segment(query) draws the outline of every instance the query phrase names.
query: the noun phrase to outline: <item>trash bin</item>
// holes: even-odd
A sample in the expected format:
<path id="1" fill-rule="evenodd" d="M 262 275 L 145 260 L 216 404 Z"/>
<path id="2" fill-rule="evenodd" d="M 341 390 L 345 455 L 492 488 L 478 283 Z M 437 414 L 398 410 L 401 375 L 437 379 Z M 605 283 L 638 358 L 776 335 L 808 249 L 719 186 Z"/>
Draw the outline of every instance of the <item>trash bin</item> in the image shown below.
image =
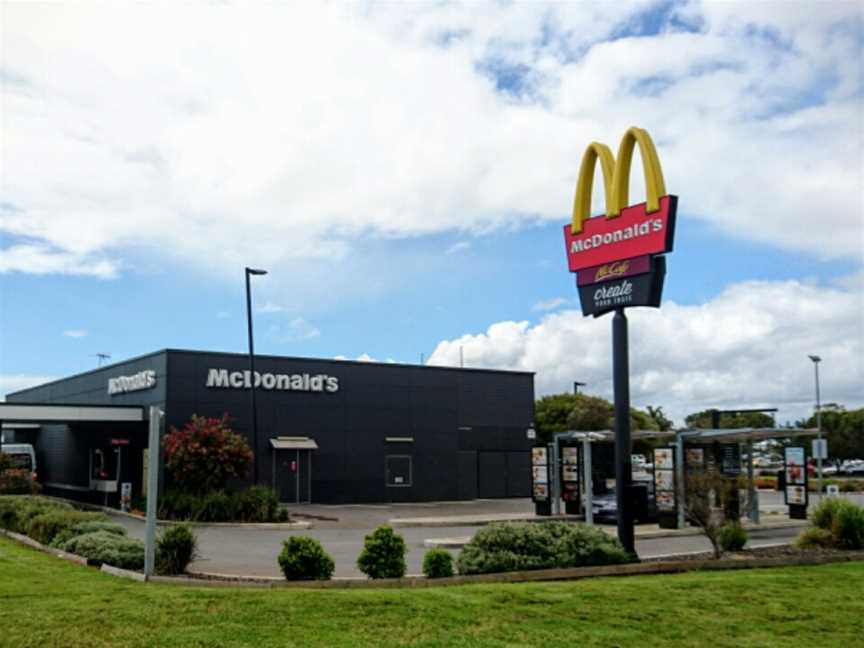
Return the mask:
<path id="1" fill-rule="evenodd" d="M 784 492 L 786 487 L 785 470 L 779 470 L 777 473 L 776 490 L 780 492 Z"/>
<path id="2" fill-rule="evenodd" d="M 630 509 L 636 522 L 643 523 L 647 522 L 649 517 L 648 500 L 648 486 L 641 484 L 631 484 L 628 489 L 628 494 L 630 502 Z"/>

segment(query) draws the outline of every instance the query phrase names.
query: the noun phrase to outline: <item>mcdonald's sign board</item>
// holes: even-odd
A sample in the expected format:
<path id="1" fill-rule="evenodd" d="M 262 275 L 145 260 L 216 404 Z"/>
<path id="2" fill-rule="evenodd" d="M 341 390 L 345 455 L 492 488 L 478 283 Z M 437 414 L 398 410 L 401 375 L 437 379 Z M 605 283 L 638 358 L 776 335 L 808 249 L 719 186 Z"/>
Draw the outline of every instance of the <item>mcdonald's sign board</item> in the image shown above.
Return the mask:
<path id="1" fill-rule="evenodd" d="M 659 307 L 662 295 L 663 283 L 665 275 L 665 257 L 657 256 L 649 259 L 649 268 L 647 272 L 625 276 L 620 278 L 579 286 L 580 299 L 584 315 L 592 315 L 596 317 L 619 308 L 634 306 L 648 306 Z"/>
<path id="2" fill-rule="evenodd" d="M 667 194 L 658 156 L 652 140 L 645 130 L 633 126 L 625 134 L 619 146 L 617 161 L 606 145 L 596 142 L 588 146 L 581 161 L 571 223 L 565 226 L 564 233 L 569 271 L 577 273 L 584 315 L 597 315 L 625 306 L 659 306 L 665 272 L 665 261 L 658 263 L 654 257 L 673 251 L 677 196 Z M 629 205 L 629 182 L 634 149 L 638 145 L 642 159 L 647 197 L 644 203 Z M 600 164 L 605 192 L 606 212 L 604 217 L 589 218 L 595 167 Z M 613 281 L 623 290 L 631 290 L 629 299 L 593 299 L 596 294 L 610 294 L 617 291 L 584 288 L 605 281 Z"/>

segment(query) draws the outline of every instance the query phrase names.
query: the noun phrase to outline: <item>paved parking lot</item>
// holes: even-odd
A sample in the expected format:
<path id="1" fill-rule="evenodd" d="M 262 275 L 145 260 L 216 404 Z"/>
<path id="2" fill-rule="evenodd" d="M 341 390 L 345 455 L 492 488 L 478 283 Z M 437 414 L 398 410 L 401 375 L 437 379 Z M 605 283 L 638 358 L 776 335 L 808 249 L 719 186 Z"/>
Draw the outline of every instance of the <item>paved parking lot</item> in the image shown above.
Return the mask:
<path id="1" fill-rule="evenodd" d="M 511 499 L 448 503 L 335 506 L 313 505 L 292 508 L 292 512 L 312 522 L 314 528 L 307 530 L 293 530 L 247 527 L 198 527 L 197 532 L 201 557 L 191 567 L 194 571 L 267 576 L 281 576 L 276 561 L 282 541 L 290 535 L 306 535 L 317 538 L 333 557 L 336 564 L 335 576 L 362 576 L 355 564 L 363 545 L 364 538 L 372 529 L 395 518 L 458 516 L 486 514 L 533 514 L 533 502 L 527 499 Z M 419 574 L 426 547 L 424 541 L 430 538 L 471 536 L 478 530 L 476 525 L 398 528 L 398 532 L 404 537 L 408 548 L 406 559 L 409 574 Z M 706 551 L 710 546 L 701 536 L 637 538 L 637 551 L 643 558 L 681 552 Z M 789 542 L 797 535 L 800 529 L 762 529 L 751 532 L 751 546 Z M 782 494 L 764 491 L 759 495 L 763 513 L 782 510 Z M 126 526 L 133 537 L 144 538 L 144 524 L 138 520 L 118 516 L 117 520 Z M 856 495 L 852 499 L 864 502 L 864 496 Z M 765 521 L 778 518 L 765 514 Z"/>

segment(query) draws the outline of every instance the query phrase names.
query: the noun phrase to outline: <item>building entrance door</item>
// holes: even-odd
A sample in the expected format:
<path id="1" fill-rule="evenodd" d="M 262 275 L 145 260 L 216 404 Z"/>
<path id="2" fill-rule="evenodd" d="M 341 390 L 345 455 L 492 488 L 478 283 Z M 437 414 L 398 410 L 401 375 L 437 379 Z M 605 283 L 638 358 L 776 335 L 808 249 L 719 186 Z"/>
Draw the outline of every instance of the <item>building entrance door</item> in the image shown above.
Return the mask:
<path id="1" fill-rule="evenodd" d="M 279 496 L 280 502 L 287 503 L 311 503 L 311 449 L 296 449 L 294 450 L 276 450 L 274 465 L 274 486 Z"/>

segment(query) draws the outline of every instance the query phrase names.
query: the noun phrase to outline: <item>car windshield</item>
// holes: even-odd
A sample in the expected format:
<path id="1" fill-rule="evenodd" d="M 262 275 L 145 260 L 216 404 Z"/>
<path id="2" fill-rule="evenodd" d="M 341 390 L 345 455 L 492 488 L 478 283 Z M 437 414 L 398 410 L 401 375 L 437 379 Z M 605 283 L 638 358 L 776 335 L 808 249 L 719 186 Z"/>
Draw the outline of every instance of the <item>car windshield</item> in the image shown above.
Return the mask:
<path id="1" fill-rule="evenodd" d="M 28 454 L 9 454 L 13 468 L 32 471 L 32 457 Z"/>

